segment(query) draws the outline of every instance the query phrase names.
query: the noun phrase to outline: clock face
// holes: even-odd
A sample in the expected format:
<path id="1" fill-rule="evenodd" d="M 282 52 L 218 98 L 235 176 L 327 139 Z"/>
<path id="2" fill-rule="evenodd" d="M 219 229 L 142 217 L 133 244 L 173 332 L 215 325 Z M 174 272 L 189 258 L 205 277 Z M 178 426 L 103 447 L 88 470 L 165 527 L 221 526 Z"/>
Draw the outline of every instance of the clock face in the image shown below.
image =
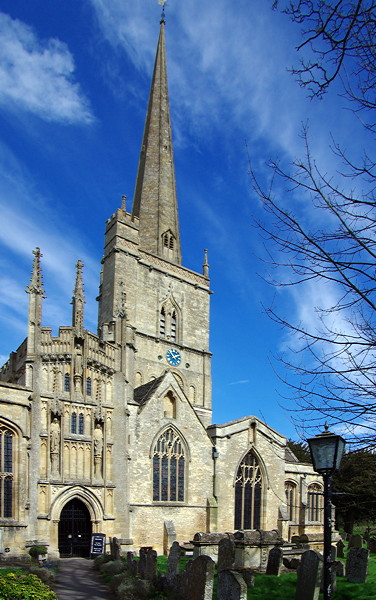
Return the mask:
<path id="1" fill-rule="evenodd" d="M 178 366 L 181 362 L 181 356 L 178 350 L 172 348 L 168 350 L 167 349 L 166 356 L 167 362 L 172 366 Z"/>

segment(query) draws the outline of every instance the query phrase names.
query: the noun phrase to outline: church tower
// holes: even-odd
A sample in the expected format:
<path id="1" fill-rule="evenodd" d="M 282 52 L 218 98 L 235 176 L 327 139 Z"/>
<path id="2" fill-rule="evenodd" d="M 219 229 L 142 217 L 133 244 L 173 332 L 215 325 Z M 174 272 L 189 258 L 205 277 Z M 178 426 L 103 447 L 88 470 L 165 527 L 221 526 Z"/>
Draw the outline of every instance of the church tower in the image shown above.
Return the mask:
<path id="1" fill-rule="evenodd" d="M 166 23 L 162 18 L 137 175 L 132 212 L 127 212 L 124 197 L 122 205 L 108 221 L 106 226 L 104 255 L 99 297 L 99 311 L 98 328 L 103 340 L 121 344 L 124 355 L 122 361 L 125 377 L 128 384 L 128 404 L 133 402 L 135 388 L 142 394 L 142 387 L 161 376 L 167 371 L 171 371 L 205 427 L 211 423 L 211 354 L 209 350 L 209 305 L 210 295 L 207 259 L 205 255 L 203 275 L 182 266 L 180 239 L 168 92 L 164 28 Z M 124 339 L 124 320 L 126 333 Z"/>

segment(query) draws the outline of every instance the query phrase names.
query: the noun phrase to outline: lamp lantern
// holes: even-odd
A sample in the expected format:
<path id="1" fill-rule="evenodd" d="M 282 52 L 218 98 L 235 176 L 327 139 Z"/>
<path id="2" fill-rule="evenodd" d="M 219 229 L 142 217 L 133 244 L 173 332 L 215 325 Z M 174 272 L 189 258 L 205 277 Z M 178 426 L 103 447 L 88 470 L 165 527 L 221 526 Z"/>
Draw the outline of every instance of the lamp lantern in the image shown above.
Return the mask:
<path id="1" fill-rule="evenodd" d="M 345 445 L 345 440 L 339 435 L 332 433 L 328 430 L 328 425 L 326 422 L 324 432 L 315 436 L 315 437 L 307 440 L 310 450 L 311 456 L 313 463 L 314 470 L 320 474 L 331 473 L 339 469 L 343 456 Z"/>

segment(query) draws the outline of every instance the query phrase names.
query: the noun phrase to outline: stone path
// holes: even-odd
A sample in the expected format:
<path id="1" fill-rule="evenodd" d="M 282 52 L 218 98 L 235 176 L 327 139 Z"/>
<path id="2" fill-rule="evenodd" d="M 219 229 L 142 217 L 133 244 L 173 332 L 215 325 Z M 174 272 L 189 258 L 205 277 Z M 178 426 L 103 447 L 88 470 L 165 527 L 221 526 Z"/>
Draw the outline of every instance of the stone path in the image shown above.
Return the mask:
<path id="1" fill-rule="evenodd" d="M 88 559 L 80 558 L 68 558 L 59 560 L 59 566 L 57 578 L 54 588 L 58 600 L 114 600 L 114 597 L 107 586 L 103 585 L 98 574 L 93 568 L 93 561 Z"/>

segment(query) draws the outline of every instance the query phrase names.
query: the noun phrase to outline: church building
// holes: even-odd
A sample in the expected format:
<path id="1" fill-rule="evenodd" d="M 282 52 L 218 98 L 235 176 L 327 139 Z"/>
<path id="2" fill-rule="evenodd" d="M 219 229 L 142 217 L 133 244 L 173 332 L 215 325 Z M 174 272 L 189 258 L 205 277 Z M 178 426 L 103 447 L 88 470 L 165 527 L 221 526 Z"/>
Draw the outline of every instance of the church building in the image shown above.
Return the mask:
<path id="1" fill-rule="evenodd" d="M 84 278 L 82 261 L 77 260 L 71 324 L 61 326 L 57 337 L 52 336 L 52 328 L 42 325 L 43 284 L 42 277 L 43 260 L 40 248 L 35 248 L 31 279 L 26 289 L 29 297 L 27 337 L 0 370 L 0 557 L 25 555 L 33 544 L 46 544 L 49 556 L 88 556 L 92 533 L 118 538 L 123 552 L 151 545 L 160 553 L 166 552 L 171 541 L 189 542 L 196 532 L 223 532 L 244 529 L 278 529 L 286 541 L 293 535 L 322 531 L 321 480 L 309 464 L 300 464 L 286 445 L 286 438 L 252 415 L 222 425 L 212 424 L 211 356 L 209 341 L 210 280 L 206 251 L 201 274 L 186 268 L 182 263 L 167 82 L 164 30 L 165 24 L 162 18 L 131 214 L 126 211 L 125 199 L 106 222 L 104 251 L 99 288 L 98 331 L 94 333 L 84 329 Z"/>

